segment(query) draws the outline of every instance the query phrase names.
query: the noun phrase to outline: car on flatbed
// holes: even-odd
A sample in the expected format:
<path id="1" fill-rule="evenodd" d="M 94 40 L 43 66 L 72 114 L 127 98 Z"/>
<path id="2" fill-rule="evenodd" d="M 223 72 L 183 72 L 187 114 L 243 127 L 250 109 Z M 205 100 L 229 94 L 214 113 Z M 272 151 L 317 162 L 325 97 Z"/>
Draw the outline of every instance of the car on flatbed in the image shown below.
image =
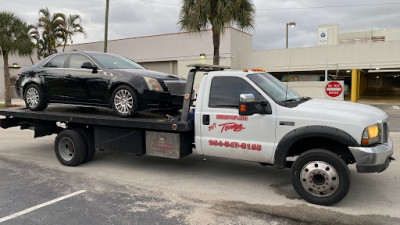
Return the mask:
<path id="1" fill-rule="evenodd" d="M 156 109 L 179 110 L 182 106 L 184 89 L 186 85 L 186 81 L 182 78 L 172 75 L 148 70 L 128 58 L 113 54 L 96 52 L 81 52 L 73 51 L 71 52 L 61 53 L 52 55 L 35 64 L 34 66 L 22 68 L 18 73 L 18 78 L 15 85 L 17 95 L 25 101 L 27 108 L 33 111 L 41 111 L 47 108 L 48 103 L 60 103 L 90 105 L 108 107 L 114 109 L 115 113 L 122 117 L 131 117 L 138 111 L 150 109 Z"/>
<path id="2" fill-rule="evenodd" d="M 182 112 L 174 117 L 158 114 L 156 116 L 144 115 L 134 118 L 121 118 L 113 116 L 106 111 L 54 106 L 43 112 L 34 112 L 23 108 L 15 109 L 0 109 L 0 115 L 7 117 L 0 120 L 0 126 L 4 128 L 19 126 L 23 129 L 34 128 L 36 138 L 57 133 L 54 148 L 58 159 L 63 165 L 75 166 L 92 160 L 95 150 L 121 150 L 136 154 L 178 159 L 193 153 L 202 155 L 250 161 L 273 166 L 279 169 L 290 168 L 292 185 L 298 194 L 308 202 L 323 205 L 332 205 L 342 200 L 348 193 L 351 181 L 348 165 L 355 164 L 357 172 L 362 173 L 383 172 L 393 159 L 393 144 L 389 136 L 388 115 L 379 109 L 366 105 L 340 101 L 311 99 L 299 96 L 271 75 L 261 71 L 231 71 L 219 66 L 201 65 L 191 65 L 195 68 L 188 73 Z M 198 71 L 207 72 L 202 78 L 196 100 L 193 95 L 193 85 L 195 76 Z"/>

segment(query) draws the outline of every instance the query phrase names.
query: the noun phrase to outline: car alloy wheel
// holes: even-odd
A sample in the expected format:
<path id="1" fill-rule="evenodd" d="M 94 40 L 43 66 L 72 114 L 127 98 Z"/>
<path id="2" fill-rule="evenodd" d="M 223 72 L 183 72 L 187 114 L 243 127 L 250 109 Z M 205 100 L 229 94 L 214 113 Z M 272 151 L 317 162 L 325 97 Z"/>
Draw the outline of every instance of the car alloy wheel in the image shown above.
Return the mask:
<path id="1" fill-rule="evenodd" d="M 134 105 L 134 100 L 132 95 L 128 90 L 124 89 L 120 89 L 115 95 L 114 100 L 115 107 L 118 112 L 122 114 L 129 114 Z"/>
<path id="2" fill-rule="evenodd" d="M 38 90 L 34 87 L 30 87 L 26 92 L 26 100 L 29 107 L 30 108 L 36 108 L 39 104 L 40 98 Z"/>

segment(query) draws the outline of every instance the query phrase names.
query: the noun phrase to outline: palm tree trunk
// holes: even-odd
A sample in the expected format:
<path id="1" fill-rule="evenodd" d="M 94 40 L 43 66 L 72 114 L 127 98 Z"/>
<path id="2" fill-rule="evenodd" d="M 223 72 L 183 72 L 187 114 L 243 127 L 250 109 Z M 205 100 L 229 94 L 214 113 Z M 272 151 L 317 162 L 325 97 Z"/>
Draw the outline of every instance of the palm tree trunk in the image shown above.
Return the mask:
<path id="1" fill-rule="evenodd" d="M 32 56 L 33 55 L 29 54 L 29 57 L 31 61 L 32 65 L 34 65 L 34 60 L 33 62 Z"/>
<path id="2" fill-rule="evenodd" d="M 5 94 L 5 107 L 10 107 L 11 105 L 11 87 L 9 70 L 8 63 L 8 52 L 4 51 L 2 51 L 3 58 L 4 62 L 4 76 Z"/>
<path id="3" fill-rule="evenodd" d="M 67 36 L 63 46 L 63 53 L 65 50 L 65 48 L 67 44 L 68 38 L 68 36 Z"/>
<path id="4" fill-rule="evenodd" d="M 220 63 L 220 31 L 219 31 L 213 27 L 212 29 L 213 37 L 214 52 L 213 59 L 213 65 L 219 65 Z"/>

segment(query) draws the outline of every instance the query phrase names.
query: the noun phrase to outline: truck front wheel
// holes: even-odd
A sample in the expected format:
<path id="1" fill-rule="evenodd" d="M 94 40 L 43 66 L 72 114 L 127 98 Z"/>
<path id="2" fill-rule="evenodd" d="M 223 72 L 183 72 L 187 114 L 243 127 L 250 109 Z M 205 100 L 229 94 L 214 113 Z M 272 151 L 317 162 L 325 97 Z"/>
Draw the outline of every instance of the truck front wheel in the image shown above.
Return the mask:
<path id="1" fill-rule="evenodd" d="M 58 134 L 56 138 L 54 147 L 56 156 L 60 163 L 67 166 L 75 166 L 79 165 L 84 162 L 87 154 L 87 148 L 84 137 L 76 130 L 64 130 Z"/>
<path id="2" fill-rule="evenodd" d="M 323 205 L 332 205 L 342 200 L 347 194 L 350 187 L 350 172 L 345 162 L 336 154 L 327 150 L 321 149 L 317 149 L 313 150 L 307 151 L 300 155 L 294 163 L 291 170 L 291 181 L 294 188 L 299 195 L 307 201 L 314 204 Z"/>

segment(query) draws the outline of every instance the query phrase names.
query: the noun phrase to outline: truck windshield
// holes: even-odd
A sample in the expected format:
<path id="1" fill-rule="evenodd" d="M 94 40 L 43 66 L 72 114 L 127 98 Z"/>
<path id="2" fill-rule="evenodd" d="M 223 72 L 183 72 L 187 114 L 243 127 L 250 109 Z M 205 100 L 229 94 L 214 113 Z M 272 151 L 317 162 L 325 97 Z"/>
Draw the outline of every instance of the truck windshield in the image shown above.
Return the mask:
<path id="1" fill-rule="evenodd" d="M 270 74 L 266 73 L 257 73 L 255 74 L 249 74 L 247 77 L 252 81 L 266 93 L 273 99 L 277 102 L 282 102 L 290 100 L 298 99 L 302 98 L 298 94 L 291 90 L 280 81 L 274 77 Z"/>

